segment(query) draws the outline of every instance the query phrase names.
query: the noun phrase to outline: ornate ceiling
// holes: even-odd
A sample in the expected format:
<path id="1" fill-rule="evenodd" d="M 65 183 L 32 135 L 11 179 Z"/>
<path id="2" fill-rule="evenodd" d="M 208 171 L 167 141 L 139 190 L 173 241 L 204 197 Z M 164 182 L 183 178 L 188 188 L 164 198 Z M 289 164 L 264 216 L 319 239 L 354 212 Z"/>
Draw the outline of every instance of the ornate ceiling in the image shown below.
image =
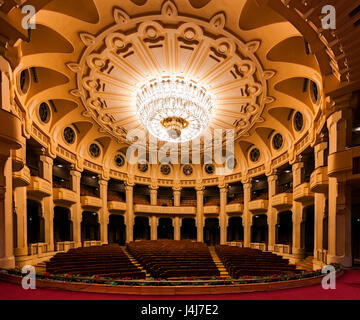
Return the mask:
<path id="1" fill-rule="evenodd" d="M 300 32 L 290 23 L 266 5 L 259 5 L 258 1 L 210 0 L 178 0 L 161 2 L 156 0 L 132 0 L 118 1 L 88 0 L 70 1 L 54 0 L 45 5 L 37 14 L 37 29 L 32 32 L 31 41 L 16 43 L 22 58 L 15 72 L 18 82 L 16 90 L 17 101 L 25 109 L 27 122 L 33 124 L 50 137 L 50 141 L 55 147 L 60 146 L 82 158 L 111 167 L 117 150 L 125 151 L 128 145 L 126 134 L 130 129 L 142 127 L 136 115 L 136 92 L 141 84 L 158 76 L 177 75 L 192 79 L 207 88 L 215 98 L 215 108 L 210 128 L 235 129 L 236 139 L 235 151 L 239 170 L 244 171 L 294 150 L 297 143 L 314 130 L 314 119 L 325 102 L 323 98 L 323 81 L 318 63 Z M 49 119 L 43 122 L 39 116 L 39 106 L 45 102 L 49 107 Z M 64 130 L 67 126 L 73 128 L 75 139 L 70 143 L 64 139 Z M 89 146 L 95 143 L 101 148 L 100 156 L 94 159 L 89 152 Z M 303 126 L 299 131 L 294 124 L 297 111 L 303 115 Z M 251 162 L 250 155 L 254 147 L 261 151 L 257 160 Z M 282 143 L 275 144 L 272 138 L 282 136 Z M 20 89 L 20 78 L 22 71 L 25 87 Z"/>

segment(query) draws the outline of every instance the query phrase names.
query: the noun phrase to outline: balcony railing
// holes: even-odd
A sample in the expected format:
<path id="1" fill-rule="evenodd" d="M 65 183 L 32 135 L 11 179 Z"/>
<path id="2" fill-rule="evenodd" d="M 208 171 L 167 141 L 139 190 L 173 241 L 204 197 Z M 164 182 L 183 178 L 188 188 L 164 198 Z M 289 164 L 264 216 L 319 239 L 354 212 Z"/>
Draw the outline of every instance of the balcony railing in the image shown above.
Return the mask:
<path id="1" fill-rule="evenodd" d="M 274 251 L 275 253 L 284 254 L 291 254 L 292 250 L 290 249 L 292 249 L 290 245 L 279 244 L 275 244 L 274 247 Z"/>
<path id="2" fill-rule="evenodd" d="M 74 249 L 75 247 L 75 242 L 67 241 L 63 242 L 56 242 L 55 248 L 56 246 L 56 251 L 62 252 L 66 252 L 71 249 Z"/>
<path id="3" fill-rule="evenodd" d="M 48 252 L 48 247 L 47 243 L 33 243 L 28 246 L 28 254 L 31 255 L 36 255 L 46 253 Z"/>
<path id="4" fill-rule="evenodd" d="M 250 243 L 250 248 L 255 249 L 261 250 L 263 251 L 267 251 L 267 244 L 265 243 Z"/>

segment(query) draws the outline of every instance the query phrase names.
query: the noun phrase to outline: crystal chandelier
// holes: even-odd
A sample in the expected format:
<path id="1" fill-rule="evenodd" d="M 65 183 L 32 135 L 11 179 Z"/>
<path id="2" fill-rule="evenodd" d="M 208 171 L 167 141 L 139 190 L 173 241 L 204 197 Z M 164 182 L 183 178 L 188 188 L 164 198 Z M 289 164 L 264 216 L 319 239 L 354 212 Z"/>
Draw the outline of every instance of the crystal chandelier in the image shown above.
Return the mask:
<path id="1" fill-rule="evenodd" d="M 209 126 L 213 105 L 210 94 L 203 88 L 197 85 L 195 82 L 178 77 L 164 77 L 155 79 L 142 86 L 137 95 L 137 114 L 139 119 L 145 128 L 155 137 L 163 141 L 178 143 L 190 141 L 201 135 L 204 130 Z"/>

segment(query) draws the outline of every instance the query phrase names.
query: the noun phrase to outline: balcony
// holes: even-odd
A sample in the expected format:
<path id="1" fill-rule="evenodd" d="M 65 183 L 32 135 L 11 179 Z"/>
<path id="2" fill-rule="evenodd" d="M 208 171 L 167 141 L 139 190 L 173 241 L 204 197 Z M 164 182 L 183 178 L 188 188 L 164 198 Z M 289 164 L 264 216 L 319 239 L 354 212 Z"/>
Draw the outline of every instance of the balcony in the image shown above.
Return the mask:
<path id="1" fill-rule="evenodd" d="M 303 203 L 309 203 L 314 201 L 314 194 L 310 189 L 310 183 L 304 183 L 294 188 L 294 192 L 293 195 L 294 201 L 297 201 Z"/>
<path id="2" fill-rule="evenodd" d="M 267 251 L 267 244 L 265 243 L 250 243 L 250 247 L 251 249 L 255 249 L 263 251 Z"/>
<path id="3" fill-rule="evenodd" d="M 25 150 L 24 146 L 20 149 L 11 151 L 12 163 L 13 171 L 17 172 L 23 169 L 24 166 L 26 161 L 25 160 L 26 156 L 25 155 Z"/>
<path id="4" fill-rule="evenodd" d="M 228 204 L 226 207 L 226 212 L 229 213 L 242 213 L 244 210 L 244 205 L 240 203 L 236 203 L 234 204 Z"/>
<path id="5" fill-rule="evenodd" d="M 61 252 L 66 252 L 70 250 L 75 248 L 75 242 L 67 241 L 63 242 L 57 242 L 55 245 L 56 251 Z"/>
<path id="6" fill-rule="evenodd" d="M 30 185 L 31 176 L 30 173 L 30 169 L 26 166 L 24 166 L 21 170 L 17 172 L 13 172 L 13 186 L 14 188 L 19 187 L 24 187 Z"/>
<path id="7" fill-rule="evenodd" d="M 328 171 L 327 167 L 320 167 L 315 170 L 311 175 L 310 182 L 310 188 L 311 192 L 320 193 L 327 193 L 328 191 L 328 184 L 329 182 Z"/>
<path id="8" fill-rule="evenodd" d="M 196 213 L 196 208 L 194 207 L 184 207 L 164 206 L 155 206 L 139 204 L 134 205 L 134 212 L 139 213 L 161 214 L 182 215 L 195 215 Z"/>
<path id="9" fill-rule="evenodd" d="M 282 193 L 280 194 L 274 195 L 272 199 L 272 206 L 277 209 L 280 210 L 287 210 L 291 208 L 293 203 L 293 195 L 290 193 Z"/>
<path id="10" fill-rule="evenodd" d="M 204 206 L 204 214 L 214 214 L 218 215 L 219 213 L 219 206 Z"/>
<path id="11" fill-rule="evenodd" d="M 75 192 L 71 190 L 63 188 L 54 188 L 53 191 L 53 195 L 54 203 L 58 205 L 62 205 L 69 206 L 76 203 L 77 201 Z"/>
<path id="12" fill-rule="evenodd" d="M 274 250 L 273 252 L 281 254 L 291 254 L 292 250 L 292 247 L 289 245 L 279 244 L 275 244 L 274 246 Z"/>
<path id="13" fill-rule="evenodd" d="M 47 197 L 52 195 L 52 187 L 50 182 L 41 178 L 34 176 L 33 175 L 30 179 L 30 184 L 27 189 L 28 194 L 37 198 L 42 198 Z"/>
<path id="14" fill-rule="evenodd" d="M 96 197 L 90 196 L 81 196 L 81 204 L 83 208 L 84 209 L 93 210 L 97 210 L 101 208 L 102 208 L 102 199 Z"/>
<path id="15" fill-rule="evenodd" d="M 111 212 L 122 212 L 126 211 L 126 204 L 125 202 L 115 201 L 108 201 L 108 210 Z"/>
<path id="16" fill-rule="evenodd" d="M 254 200 L 249 203 L 249 210 L 254 213 L 263 213 L 267 212 L 268 208 L 268 200 Z"/>

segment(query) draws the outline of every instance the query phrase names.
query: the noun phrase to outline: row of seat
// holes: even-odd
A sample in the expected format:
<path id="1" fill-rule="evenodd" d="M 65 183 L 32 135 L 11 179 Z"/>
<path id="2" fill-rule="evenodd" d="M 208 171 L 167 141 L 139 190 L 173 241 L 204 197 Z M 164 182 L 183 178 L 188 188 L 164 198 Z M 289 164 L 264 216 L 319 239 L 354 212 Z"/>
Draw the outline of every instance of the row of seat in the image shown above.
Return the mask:
<path id="1" fill-rule="evenodd" d="M 214 248 L 217 254 L 228 271 L 233 278 L 238 278 L 244 276 L 271 276 L 276 274 L 278 275 L 291 272 L 297 273 L 302 270 L 296 270 L 296 265 L 290 265 L 288 260 L 269 252 L 264 252 L 260 250 L 222 245 L 218 245 Z"/>
<path id="2" fill-rule="evenodd" d="M 158 278 L 169 279 L 189 277 L 205 277 L 209 278 L 219 275 L 219 271 L 216 266 L 211 256 L 208 248 L 205 244 L 193 242 L 188 240 L 177 241 L 169 240 L 155 240 L 153 241 L 144 241 L 134 242 L 127 245 L 127 249 L 135 258 L 147 271 L 153 277 Z"/>
<path id="3" fill-rule="evenodd" d="M 120 246 L 116 245 L 106 245 L 100 246 L 83 248 L 71 249 L 66 253 L 58 253 L 46 263 L 46 271 L 52 274 L 63 274 L 68 273 L 75 274 L 79 274 L 83 276 L 95 275 L 116 278 L 120 278 L 127 277 L 135 279 L 145 279 L 145 273 L 135 266 L 124 252 Z"/>

